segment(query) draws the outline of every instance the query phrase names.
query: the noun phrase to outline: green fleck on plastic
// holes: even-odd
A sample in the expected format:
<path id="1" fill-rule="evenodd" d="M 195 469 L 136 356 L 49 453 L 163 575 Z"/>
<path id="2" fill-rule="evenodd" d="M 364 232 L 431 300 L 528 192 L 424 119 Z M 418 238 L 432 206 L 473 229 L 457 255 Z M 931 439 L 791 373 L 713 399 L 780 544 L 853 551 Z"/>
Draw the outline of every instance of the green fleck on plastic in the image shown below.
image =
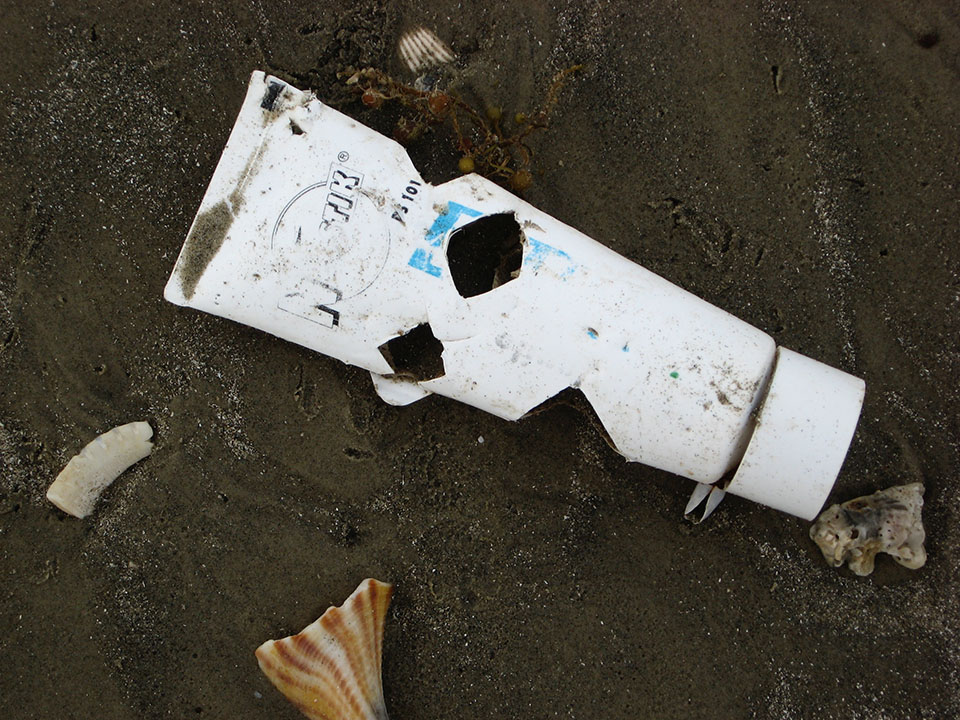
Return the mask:
<path id="1" fill-rule="evenodd" d="M 670 373 L 670 377 L 676 379 L 679 377 L 679 373 L 676 371 L 674 371 Z"/>

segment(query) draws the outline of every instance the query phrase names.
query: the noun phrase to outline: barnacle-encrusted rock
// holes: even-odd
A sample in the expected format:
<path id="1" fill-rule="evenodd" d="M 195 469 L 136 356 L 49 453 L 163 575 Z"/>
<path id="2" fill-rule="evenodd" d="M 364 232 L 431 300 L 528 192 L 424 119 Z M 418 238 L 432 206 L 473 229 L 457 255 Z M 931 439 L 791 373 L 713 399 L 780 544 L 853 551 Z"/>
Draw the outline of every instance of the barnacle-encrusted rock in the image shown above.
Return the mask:
<path id="1" fill-rule="evenodd" d="M 889 553 L 899 564 L 914 570 L 924 565 L 926 558 L 924 546 L 925 534 L 921 517 L 924 487 L 920 482 L 907 485 L 894 487 L 832 506 L 823 512 L 811 528 L 810 535 L 820 548 L 827 562 L 837 568 L 846 562 L 854 573 L 861 576 L 869 575 L 874 569 L 875 556 L 879 552 Z"/>

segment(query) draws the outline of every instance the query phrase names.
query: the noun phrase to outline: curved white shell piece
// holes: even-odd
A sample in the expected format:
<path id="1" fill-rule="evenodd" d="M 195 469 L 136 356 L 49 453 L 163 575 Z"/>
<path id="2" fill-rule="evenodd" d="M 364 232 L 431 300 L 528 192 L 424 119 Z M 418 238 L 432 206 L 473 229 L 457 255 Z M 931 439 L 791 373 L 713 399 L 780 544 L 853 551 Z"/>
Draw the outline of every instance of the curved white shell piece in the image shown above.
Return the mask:
<path id="1" fill-rule="evenodd" d="M 924 545 L 925 535 L 921 515 L 924 487 L 920 482 L 903 486 L 897 486 L 830 507 L 822 513 L 810 531 L 810 535 L 820 548 L 827 562 L 835 568 L 847 562 L 854 574 L 865 576 L 873 572 L 876 553 L 882 552 L 890 554 L 896 562 L 911 569 L 917 569 L 925 565 L 926 555 Z"/>
<path id="2" fill-rule="evenodd" d="M 311 720 L 387 720 L 381 681 L 381 658 L 384 623 L 392 594 L 393 585 L 366 578 L 341 607 L 331 607 L 316 621 L 297 634 L 280 640 L 267 641 L 255 651 L 261 669 L 278 689 Z"/>
<path id="3" fill-rule="evenodd" d="M 139 421 L 117 427 L 97 437 L 83 448 L 80 453 L 73 457 L 59 474 L 46 493 L 47 499 L 63 511 L 78 518 L 87 517 L 93 510 L 102 492 L 121 474 L 131 466 L 151 453 L 153 444 L 150 440 L 154 432 L 147 422 Z"/>

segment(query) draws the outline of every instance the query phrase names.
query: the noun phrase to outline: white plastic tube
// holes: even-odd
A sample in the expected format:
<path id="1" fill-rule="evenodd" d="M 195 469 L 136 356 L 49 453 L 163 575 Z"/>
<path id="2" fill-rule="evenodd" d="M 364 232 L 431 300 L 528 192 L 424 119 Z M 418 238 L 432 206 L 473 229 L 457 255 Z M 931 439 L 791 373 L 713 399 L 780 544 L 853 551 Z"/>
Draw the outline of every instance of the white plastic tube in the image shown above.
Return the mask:
<path id="1" fill-rule="evenodd" d="M 729 491 L 810 520 L 816 516 L 836 479 L 859 417 L 864 387 L 862 380 L 776 346 L 768 335 L 662 279 L 479 176 L 469 175 L 435 187 L 423 181 L 400 145 L 359 124 L 298 89 L 255 72 L 239 116 L 166 289 L 167 300 L 236 320 L 371 371 L 378 394 L 393 404 L 406 404 L 432 392 L 462 401 L 513 421 L 567 388 L 578 388 L 592 405 L 617 450 L 629 458 L 709 485 L 723 479 Z M 509 241 L 515 233 L 516 258 L 505 248 L 501 266 L 494 271 L 478 248 L 487 247 L 487 256 Z"/>

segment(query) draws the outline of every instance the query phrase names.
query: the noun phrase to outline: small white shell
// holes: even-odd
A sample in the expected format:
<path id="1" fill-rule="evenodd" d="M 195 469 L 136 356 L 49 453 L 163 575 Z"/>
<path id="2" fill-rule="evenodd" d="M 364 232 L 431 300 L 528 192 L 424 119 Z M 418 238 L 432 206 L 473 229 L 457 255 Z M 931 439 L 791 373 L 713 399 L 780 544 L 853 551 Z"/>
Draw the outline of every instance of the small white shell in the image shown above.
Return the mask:
<path id="1" fill-rule="evenodd" d="M 117 427 L 97 437 L 70 460 L 47 491 L 46 498 L 63 511 L 78 518 L 84 518 L 92 512 L 100 495 L 121 473 L 151 453 L 153 445 L 150 441 L 153 431 L 149 423 L 140 421 Z"/>
<path id="2" fill-rule="evenodd" d="M 402 34 L 398 42 L 398 52 L 405 65 L 413 72 L 417 73 L 453 61 L 455 56 L 449 47 L 432 31 L 422 26 L 408 31 Z"/>
<path id="3" fill-rule="evenodd" d="M 296 635 L 279 640 L 265 642 L 255 652 L 261 669 L 274 685 L 311 720 L 387 720 L 381 681 L 381 658 L 384 623 L 392 594 L 392 585 L 366 578 L 341 607 L 331 607 L 316 621 Z"/>
<path id="4" fill-rule="evenodd" d="M 924 487 L 920 482 L 903 486 L 897 486 L 830 507 L 822 513 L 810 530 L 810 535 L 820 548 L 827 562 L 835 568 L 846 562 L 855 574 L 865 576 L 873 572 L 875 555 L 879 552 L 889 553 L 899 564 L 914 570 L 924 565 L 926 558 L 924 546 L 925 535 L 921 515 Z"/>

